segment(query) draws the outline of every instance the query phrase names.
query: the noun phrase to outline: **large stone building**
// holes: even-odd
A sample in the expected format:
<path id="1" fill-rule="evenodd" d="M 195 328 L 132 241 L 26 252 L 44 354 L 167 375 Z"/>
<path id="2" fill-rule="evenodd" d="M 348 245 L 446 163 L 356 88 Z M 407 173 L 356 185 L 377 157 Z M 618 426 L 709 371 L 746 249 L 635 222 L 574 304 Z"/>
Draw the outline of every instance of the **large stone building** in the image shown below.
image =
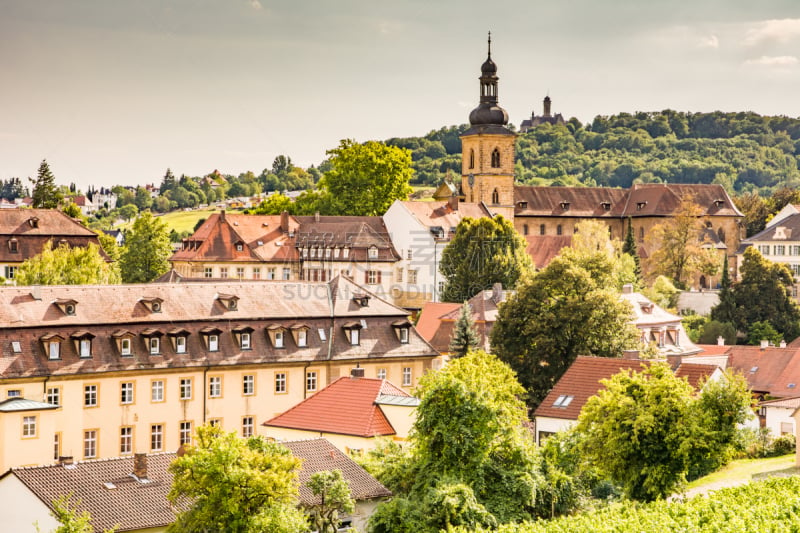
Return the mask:
<path id="1" fill-rule="evenodd" d="M 47 463 L 62 455 L 83 459 L 123 456 L 139 452 L 173 451 L 190 440 L 194 427 L 211 422 L 246 436 L 260 433 L 260 423 L 283 412 L 359 365 L 370 378 L 388 379 L 408 392 L 439 355 L 412 327 L 406 311 L 387 303 L 341 275 L 328 282 L 238 281 L 106 286 L 0 287 L 0 410 L 0 473 L 13 466 Z"/>
<path id="2" fill-rule="evenodd" d="M 564 125 L 565 121 L 561 113 L 553 115 L 551 111 L 551 100 L 548 94 L 543 101 L 543 114 L 539 116 L 535 115 L 535 111 L 531 113 L 531 118 L 522 121 L 520 125 L 520 133 L 525 133 L 534 128 L 542 124 L 560 125 Z"/>

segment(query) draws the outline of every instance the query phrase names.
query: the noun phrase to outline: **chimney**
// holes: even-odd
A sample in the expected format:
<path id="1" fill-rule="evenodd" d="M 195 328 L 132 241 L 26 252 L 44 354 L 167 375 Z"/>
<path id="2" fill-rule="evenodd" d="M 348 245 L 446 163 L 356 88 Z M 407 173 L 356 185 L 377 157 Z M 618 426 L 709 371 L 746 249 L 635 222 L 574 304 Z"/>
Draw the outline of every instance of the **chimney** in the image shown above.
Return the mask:
<path id="1" fill-rule="evenodd" d="M 280 216 L 281 216 L 280 223 L 280 228 L 282 232 L 288 232 L 289 228 L 289 215 L 287 211 L 283 211 Z"/>
<path id="2" fill-rule="evenodd" d="M 633 292 L 633 285 L 631 284 L 624 284 L 622 289 L 622 293 L 625 294 L 632 294 Z"/>
<path id="3" fill-rule="evenodd" d="M 315 222 L 317 222 L 317 224 L 320 220 L 320 215 L 319 211 L 316 211 L 314 215 Z"/>
<path id="4" fill-rule="evenodd" d="M 630 360 L 638 360 L 640 354 L 639 350 L 623 350 L 623 359 Z"/>
<path id="5" fill-rule="evenodd" d="M 769 341 L 765 339 L 762 339 L 760 342 L 760 347 L 762 350 L 766 349 L 769 345 Z"/>
<path id="6" fill-rule="evenodd" d="M 42 299 L 41 292 L 41 286 L 39 285 L 33 285 L 31 288 L 31 295 L 34 300 L 40 300 Z"/>
<path id="7" fill-rule="evenodd" d="M 779 344 L 780 348 L 786 348 L 787 344 L 785 340 L 782 339 Z"/>
<path id="8" fill-rule="evenodd" d="M 226 222 L 226 213 L 224 209 L 220 211 L 220 221 L 224 222 L 225 220 Z"/>
<path id="9" fill-rule="evenodd" d="M 73 464 L 74 463 L 73 458 L 73 456 L 59 456 L 58 461 L 58 465 L 63 466 L 68 466 Z"/>
<path id="10" fill-rule="evenodd" d="M 356 379 L 365 377 L 365 369 L 361 368 L 358 366 L 355 368 L 351 369 L 351 373 L 350 374 L 351 378 Z"/>
<path id="11" fill-rule="evenodd" d="M 134 463 L 133 472 L 134 476 L 140 480 L 147 479 L 147 455 L 144 453 L 134 453 Z"/>
<path id="12" fill-rule="evenodd" d="M 453 195 L 452 195 L 448 198 L 447 203 L 448 207 L 453 211 L 458 211 L 458 207 L 459 201 L 457 196 Z"/>
<path id="13" fill-rule="evenodd" d="M 725 345 L 725 341 L 724 337 L 720 336 L 718 336 L 717 339 L 717 345 L 719 346 L 723 346 Z"/>

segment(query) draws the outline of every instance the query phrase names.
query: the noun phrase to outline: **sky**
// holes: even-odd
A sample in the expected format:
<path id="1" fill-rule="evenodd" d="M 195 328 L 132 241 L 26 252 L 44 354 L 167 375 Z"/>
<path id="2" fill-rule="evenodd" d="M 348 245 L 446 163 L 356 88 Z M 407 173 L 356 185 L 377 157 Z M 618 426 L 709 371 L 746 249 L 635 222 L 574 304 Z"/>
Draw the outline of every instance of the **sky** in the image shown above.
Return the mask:
<path id="1" fill-rule="evenodd" d="M 485 59 L 487 31 L 492 31 L 492 56 L 498 66 L 500 102 L 516 125 L 533 113 L 541 114 L 543 97 L 552 97 L 552 111 L 589 123 L 596 115 L 668 109 L 684 111 L 751 111 L 768 115 L 800 116 L 800 0 L 393 0 L 0 0 L 0 179 L 35 177 L 40 161 L 46 158 L 59 184 L 76 183 L 78 188 L 159 183 L 168 167 L 177 175 L 201 176 L 217 169 L 229 175 L 269 168 L 277 155 L 286 154 L 299 166 L 318 165 L 341 139 L 374 140 L 423 135 L 440 127 L 464 123 L 478 102 L 480 66 Z"/>

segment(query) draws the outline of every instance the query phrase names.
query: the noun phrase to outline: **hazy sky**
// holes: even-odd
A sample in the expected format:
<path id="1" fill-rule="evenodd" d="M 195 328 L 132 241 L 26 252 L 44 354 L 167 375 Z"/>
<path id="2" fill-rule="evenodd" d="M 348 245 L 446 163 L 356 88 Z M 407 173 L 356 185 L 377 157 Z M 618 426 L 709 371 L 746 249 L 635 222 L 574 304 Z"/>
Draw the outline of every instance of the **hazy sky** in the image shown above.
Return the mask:
<path id="1" fill-rule="evenodd" d="M 301 167 L 319 163 L 341 138 L 363 140 L 422 135 L 441 126 L 465 123 L 470 110 L 477 105 L 479 68 L 486 56 L 486 31 L 493 33 L 493 57 L 498 65 L 500 103 L 517 125 L 534 111 L 540 114 L 542 97 L 550 93 L 554 111 L 589 122 L 595 115 L 670 108 L 685 111 L 744 111 L 800 117 L 800 0 L 415 0 L 411 1 L 357 0 L 0 0 L 0 179 L 34 176 L 41 160 L 47 158 L 59 184 L 97 185 L 159 183 L 168 166 L 177 174 L 202 175 L 215 169 L 232 174 L 269 167 L 277 154 L 287 154 Z"/>

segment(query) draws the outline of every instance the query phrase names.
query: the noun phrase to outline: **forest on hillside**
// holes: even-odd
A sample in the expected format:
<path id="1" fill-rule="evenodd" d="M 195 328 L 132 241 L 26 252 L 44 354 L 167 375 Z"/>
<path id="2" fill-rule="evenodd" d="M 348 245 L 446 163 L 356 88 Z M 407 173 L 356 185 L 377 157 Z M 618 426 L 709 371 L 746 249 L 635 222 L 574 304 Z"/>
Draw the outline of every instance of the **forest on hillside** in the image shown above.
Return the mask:
<path id="1" fill-rule="evenodd" d="M 727 112 L 693 113 L 665 110 L 658 112 L 621 113 L 609 116 L 598 116 L 588 125 L 573 118 L 564 126 L 542 125 L 518 137 L 516 147 L 516 178 L 519 183 L 534 185 L 628 187 L 635 183 L 719 183 L 733 195 L 758 191 L 763 198 L 779 188 L 800 186 L 800 119 L 783 116 L 763 116 L 750 112 Z M 435 185 L 447 176 L 456 177 L 461 174 L 461 145 L 459 137 L 469 126 L 465 124 L 435 130 L 422 137 L 390 138 L 385 143 L 411 150 L 415 173 L 414 184 Z"/>

